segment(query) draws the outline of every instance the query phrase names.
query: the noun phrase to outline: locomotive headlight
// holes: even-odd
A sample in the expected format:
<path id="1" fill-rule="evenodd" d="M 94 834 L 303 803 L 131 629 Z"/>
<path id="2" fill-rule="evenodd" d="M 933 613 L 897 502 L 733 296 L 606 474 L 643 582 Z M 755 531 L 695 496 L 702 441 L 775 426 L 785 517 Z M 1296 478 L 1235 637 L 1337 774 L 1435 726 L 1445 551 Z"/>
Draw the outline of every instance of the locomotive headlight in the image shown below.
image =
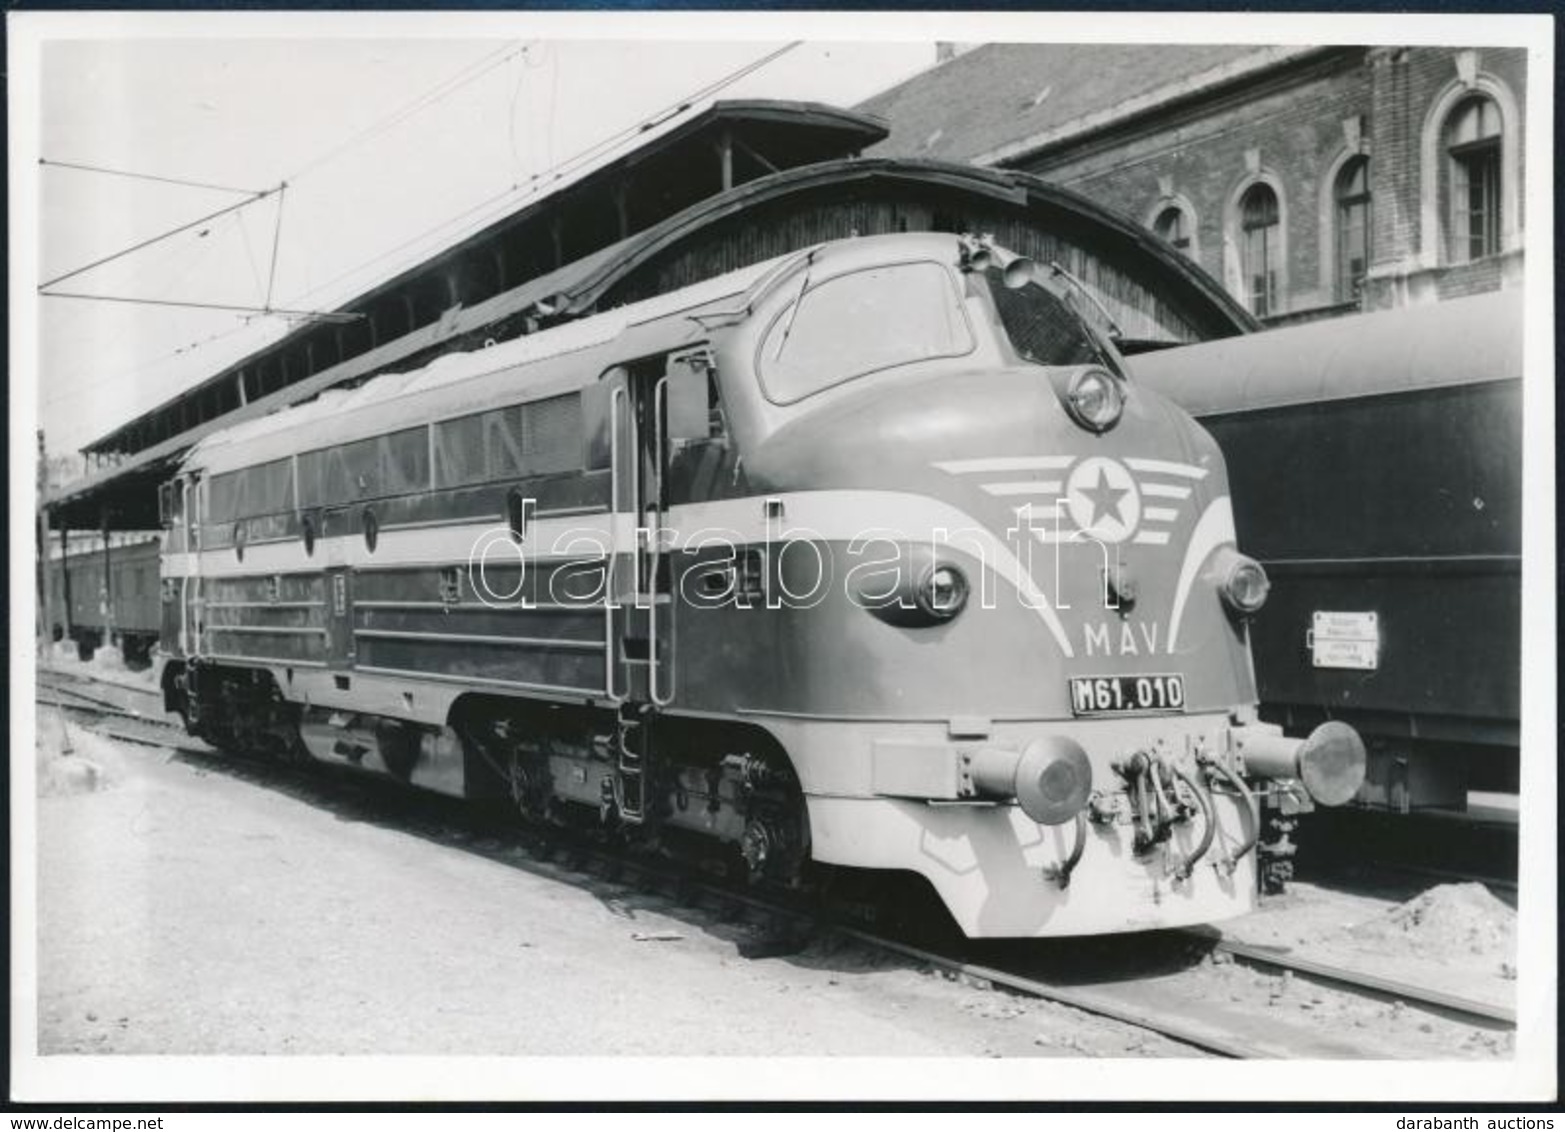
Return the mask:
<path id="1" fill-rule="evenodd" d="M 1269 579 L 1263 567 L 1255 560 L 1237 552 L 1230 552 L 1224 565 L 1225 571 L 1221 585 L 1221 592 L 1228 605 L 1239 614 L 1247 616 L 1255 614 L 1264 604 L 1269 592 Z"/>
<path id="2" fill-rule="evenodd" d="M 1089 366 L 1081 370 L 1072 378 L 1067 389 L 1065 401 L 1070 415 L 1083 427 L 1095 432 L 1103 432 L 1113 427 L 1120 418 L 1124 407 L 1124 392 L 1116 379 L 1104 369 Z"/>
<path id="3" fill-rule="evenodd" d="M 936 564 L 925 571 L 914 593 L 915 601 L 923 613 L 936 620 L 949 621 L 962 611 L 969 594 L 969 584 L 964 574 L 955 566 L 944 564 Z"/>

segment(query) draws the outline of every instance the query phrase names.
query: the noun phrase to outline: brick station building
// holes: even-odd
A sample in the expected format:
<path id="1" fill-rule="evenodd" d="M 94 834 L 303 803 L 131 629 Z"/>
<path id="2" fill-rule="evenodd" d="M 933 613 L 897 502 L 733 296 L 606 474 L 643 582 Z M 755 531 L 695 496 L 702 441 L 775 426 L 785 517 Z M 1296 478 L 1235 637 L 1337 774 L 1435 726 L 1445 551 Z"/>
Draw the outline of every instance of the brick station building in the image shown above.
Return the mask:
<path id="1" fill-rule="evenodd" d="M 858 107 L 890 122 L 891 134 L 865 156 L 916 156 L 1022 169 L 1074 189 L 1150 227 L 1208 270 L 1265 323 L 1276 324 L 1428 302 L 1521 284 L 1523 254 L 1526 51 L 1520 49 L 1380 46 L 1370 47 L 988 44 L 959 53 L 946 48 L 942 63 Z"/>

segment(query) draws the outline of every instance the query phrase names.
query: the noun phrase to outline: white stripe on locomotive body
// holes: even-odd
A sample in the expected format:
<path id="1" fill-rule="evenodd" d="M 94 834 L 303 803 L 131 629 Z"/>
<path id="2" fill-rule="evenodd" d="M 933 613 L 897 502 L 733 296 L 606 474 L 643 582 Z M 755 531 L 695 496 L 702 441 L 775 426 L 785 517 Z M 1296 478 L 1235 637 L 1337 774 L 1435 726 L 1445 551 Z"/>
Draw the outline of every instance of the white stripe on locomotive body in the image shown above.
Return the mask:
<path id="1" fill-rule="evenodd" d="M 360 569 L 467 564 L 487 543 L 492 563 L 502 566 L 507 558 L 496 551 L 494 543 L 511 543 L 509 528 L 497 518 L 474 522 L 381 529 L 375 552 L 369 551 L 360 532 L 318 538 L 313 555 L 306 554 L 301 538 L 247 547 L 242 561 L 231 546 L 202 552 L 197 565 L 188 554 L 180 564 L 171 562 L 165 572 L 172 576 L 199 574 L 212 579 L 276 573 L 285 574 L 313 573 L 340 566 Z M 612 527 L 608 513 L 535 520 L 528 528 L 526 553 L 529 561 L 591 557 L 592 544 L 604 549 L 615 546 L 628 551 L 635 536 L 635 517 L 625 512 L 614 516 Z"/>
<path id="2" fill-rule="evenodd" d="M 736 547 L 803 540 L 841 542 L 880 538 L 966 550 L 997 577 L 1015 588 L 1042 620 L 1067 658 L 1075 653 L 1057 613 L 1012 548 L 978 520 L 945 501 L 915 494 L 885 491 L 816 491 L 757 496 L 674 506 L 664 515 L 661 545 L 667 551 L 730 543 Z M 618 512 L 611 527 L 608 514 L 563 517 L 534 522 L 525 548 L 504 545 L 510 537 L 505 525 L 488 522 L 382 531 L 375 553 L 368 552 L 359 533 L 319 539 L 313 556 L 305 556 L 301 539 L 258 547 L 239 560 L 232 547 L 201 553 L 198 571 L 206 579 L 321 572 L 328 564 L 362 569 L 469 564 L 483 540 L 494 539 L 492 562 L 497 567 L 517 562 L 525 549 L 526 561 L 590 559 L 593 545 L 630 552 L 637 527 L 635 515 Z M 783 519 L 768 518 L 768 505 L 781 504 Z"/>
<path id="3" fill-rule="evenodd" d="M 1139 486 L 1143 496 L 1168 499 L 1181 500 L 1189 498 L 1191 494 L 1191 488 L 1183 486 L 1146 483 Z"/>
<path id="4" fill-rule="evenodd" d="M 725 536 L 737 532 L 747 545 L 768 540 L 783 542 L 791 537 L 847 542 L 885 537 L 925 545 L 946 545 L 958 550 L 966 546 L 990 571 L 1016 589 L 1044 623 L 1066 657 L 1074 657 L 1074 649 L 1055 610 L 1015 552 L 981 522 L 946 501 L 911 493 L 869 490 L 803 492 L 683 505 L 669 509 L 670 523 L 685 543 L 702 531 Z M 767 504 L 781 502 L 782 520 L 767 518 Z"/>
<path id="5" fill-rule="evenodd" d="M 1196 577 L 1212 553 L 1222 546 L 1237 543 L 1230 499 L 1227 495 L 1213 499 L 1198 521 L 1187 545 L 1170 615 L 1167 651 L 1171 656 L 1175 651 L 1184 611 Z"/>
<path id="6" fill-rule="evenodd" d="M 1179 513 L 1178 508 L 1154 507 L 1149 506 L 1142 509 L 1141 517 L 1144 522 L 1151 523 L 1169 521 L 1176 519 Z"/>

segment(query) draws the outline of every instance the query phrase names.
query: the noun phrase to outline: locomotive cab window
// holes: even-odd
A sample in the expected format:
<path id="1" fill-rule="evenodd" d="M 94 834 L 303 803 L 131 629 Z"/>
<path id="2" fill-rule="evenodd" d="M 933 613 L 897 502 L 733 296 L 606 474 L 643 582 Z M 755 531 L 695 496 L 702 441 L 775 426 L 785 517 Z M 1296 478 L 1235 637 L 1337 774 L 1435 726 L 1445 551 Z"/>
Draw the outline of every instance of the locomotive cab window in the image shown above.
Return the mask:
<path id="1" fill-rule="evenodd" d="M 1100 365 L 1119 375 L 1125 375 L 1116 352 L 1083 318 L 1066 298 L 1038 282 L 1031 281 L 1019 287 L 1008 285 L 1001 269 L 990 267 L 983 273 L 1005 334 L 1015 352 L 1025 361 L 1048 366 Z"/>
<path id="2" fill-rule="evenodd" d="M 922 261 L 876 267 L 832 277 L 811 286 L 806 273 L 800 298 L 777 315 L 763 339 L 757 361 L 764 389 L 771 400 L 787 405 L 834 385 L 881 370 L 932 359 L 965 355 L 974 349 L 974 340 L 950 272 L 936 262 Z"/>

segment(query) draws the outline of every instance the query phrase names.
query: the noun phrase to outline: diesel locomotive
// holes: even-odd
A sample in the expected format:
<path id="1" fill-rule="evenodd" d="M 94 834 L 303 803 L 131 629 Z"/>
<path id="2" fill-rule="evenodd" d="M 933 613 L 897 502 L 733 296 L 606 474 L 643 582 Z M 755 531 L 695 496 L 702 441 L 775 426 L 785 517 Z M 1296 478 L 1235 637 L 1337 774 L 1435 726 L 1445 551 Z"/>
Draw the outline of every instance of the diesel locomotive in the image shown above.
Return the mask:
<path id="1" fill-rule="evenodd" d="M 1296 797 L 1339 805 L 1360 787 L 1366 752 L 1353 729 L 1329 720 L 1301 739 L 1260 721 L 1247 635 L 1269 589 L 1264 569 L 1237 549 L 1223 457 L 1213 439 L 1170 401 L 1136 384 L 1091 293 L 1062 267 L 1016 257 L 984 237 L 911 232 L 831 241 L 677 290 L 339 391 L 201 439 L 162 492 L 163 694 L 192 731 L 217 743 L 354 766 L 455 796 L 506 801 L 530 820 L 590 825 L 667 852 L 719 851 L 759 883 L 808 884 L 821 865 L 919 873 L 968 935 L 1026 937 L 1103 933 L 1213 921 L 1253 907 L 1262 798 Z"/>

